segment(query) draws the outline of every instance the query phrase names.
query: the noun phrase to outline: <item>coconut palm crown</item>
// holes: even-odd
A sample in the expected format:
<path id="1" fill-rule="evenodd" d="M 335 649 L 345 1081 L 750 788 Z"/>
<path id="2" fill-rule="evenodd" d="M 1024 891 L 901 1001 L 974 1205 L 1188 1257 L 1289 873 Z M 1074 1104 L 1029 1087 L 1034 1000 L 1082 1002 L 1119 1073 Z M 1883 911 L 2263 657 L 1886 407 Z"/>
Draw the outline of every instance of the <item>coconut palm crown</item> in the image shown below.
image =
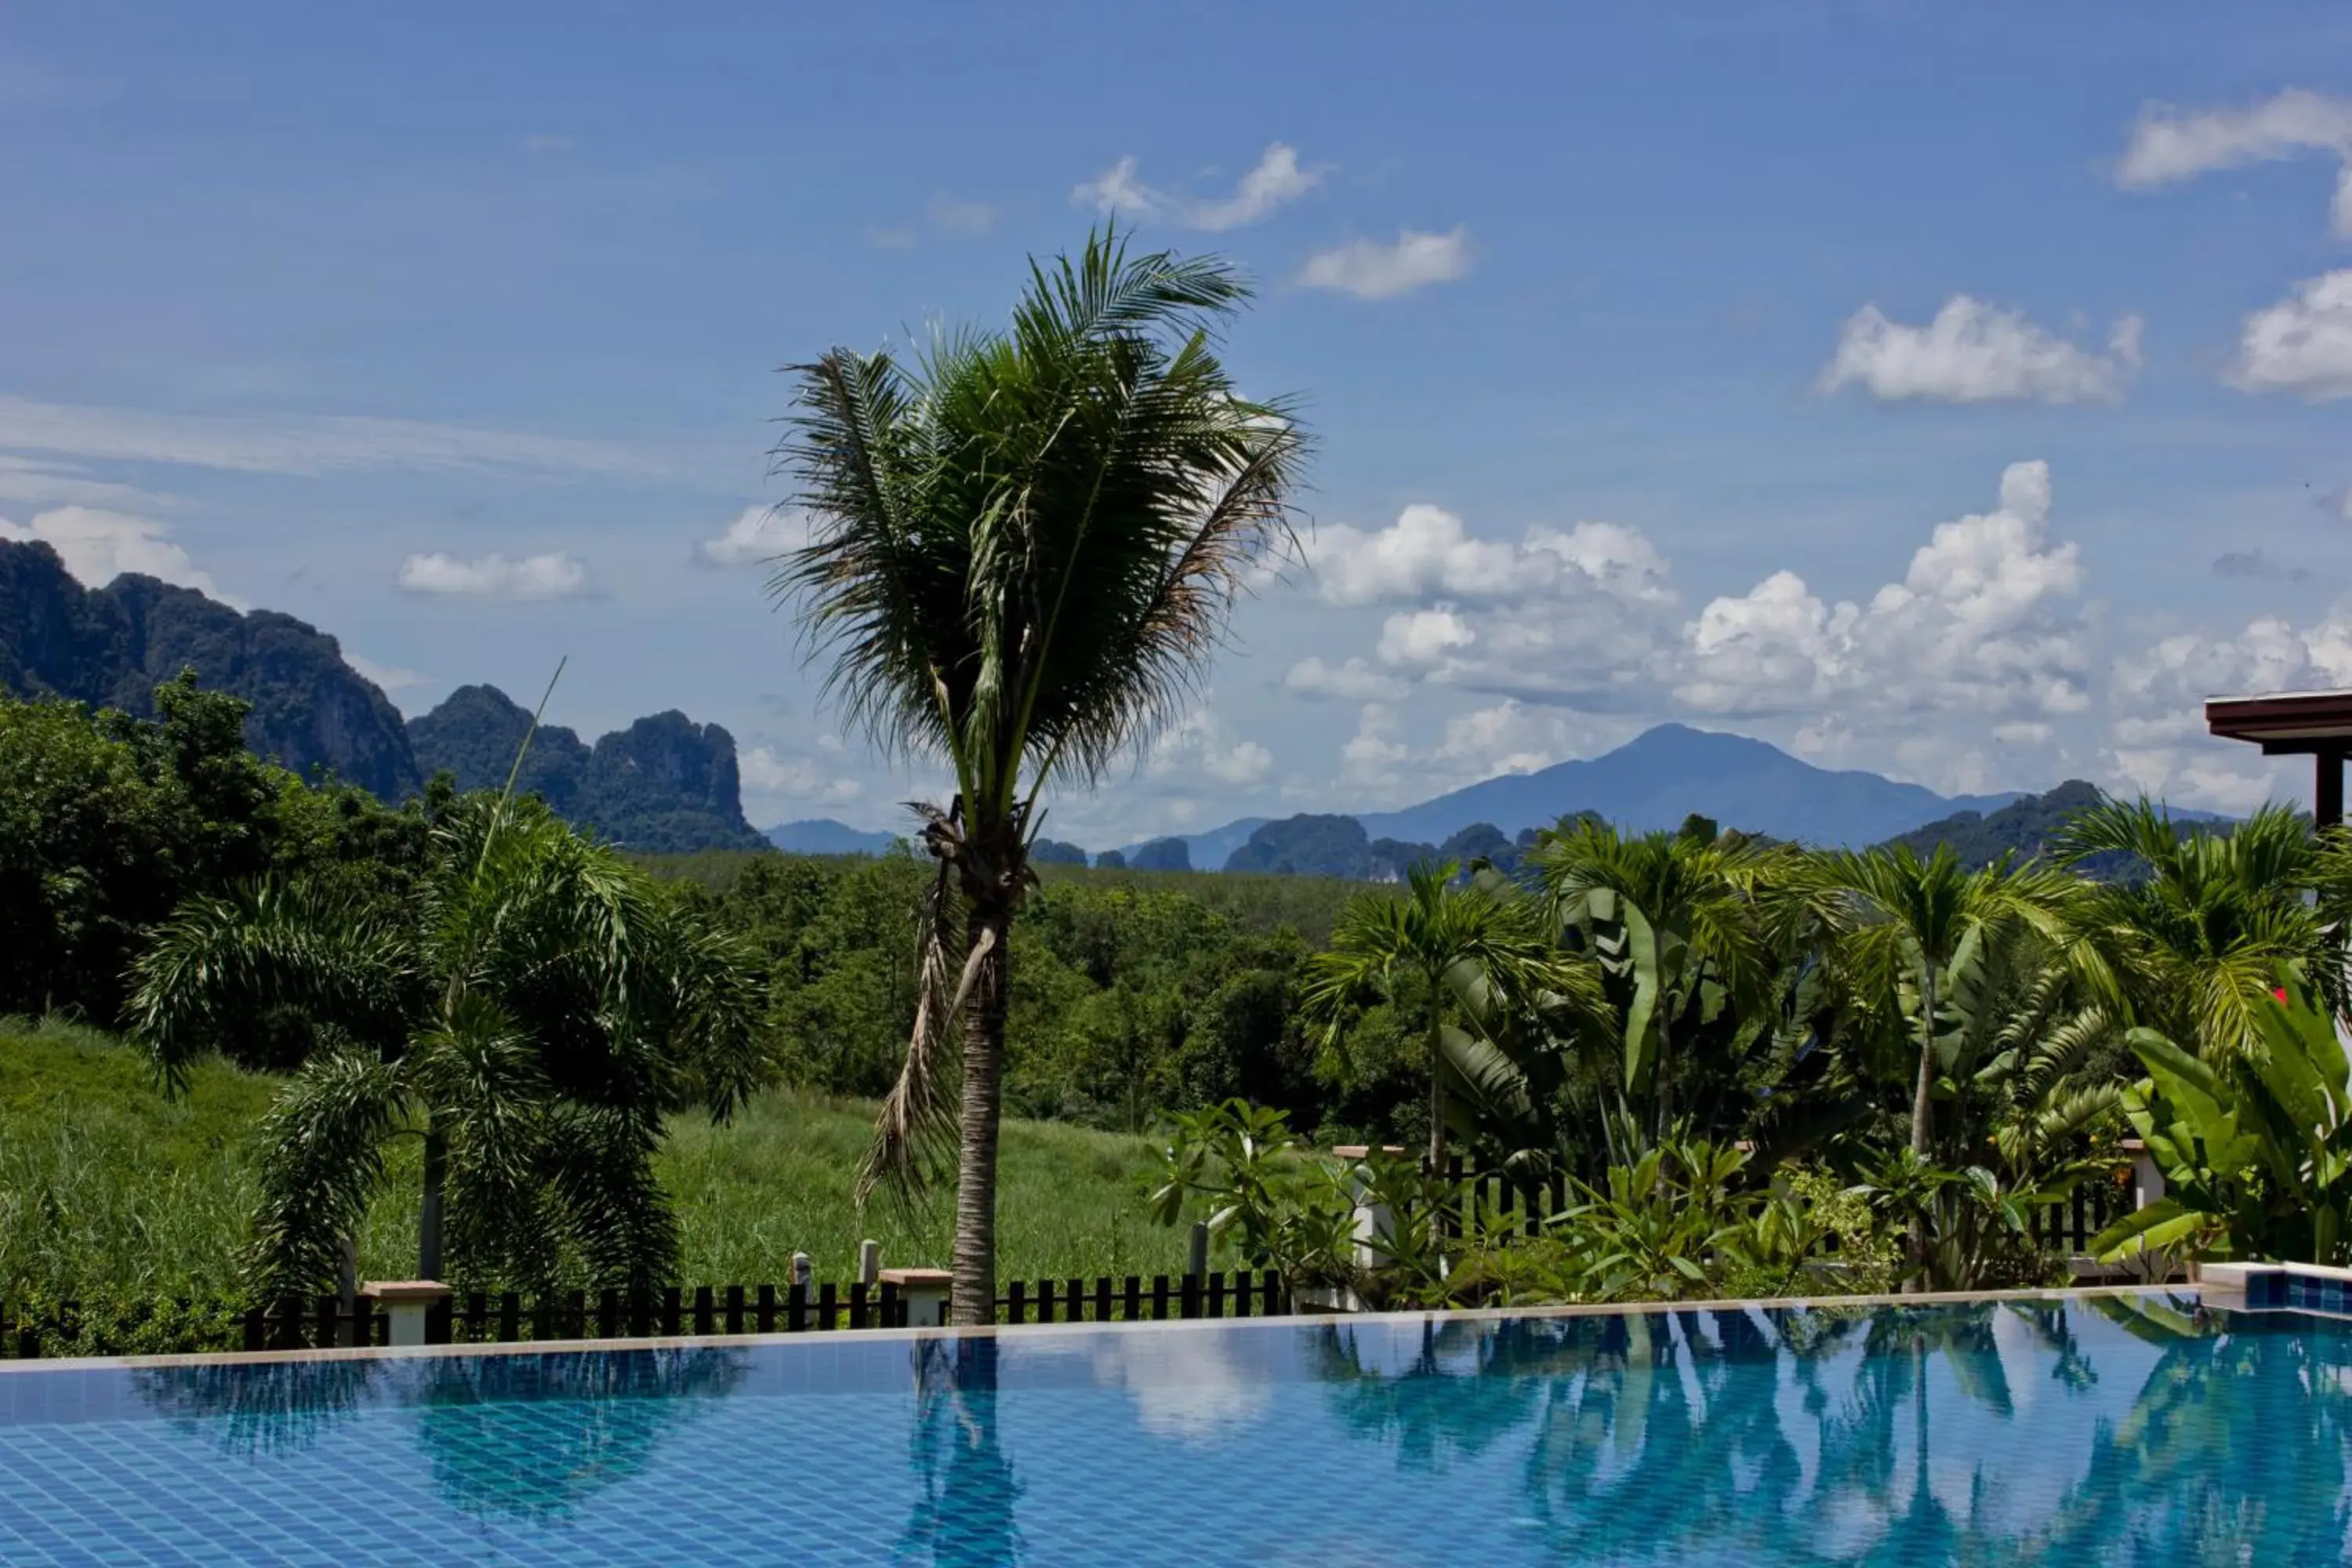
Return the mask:
<path id="1" fill-rule="evenodd" d="M 1293 545 L 1290 504 L 1307 445 L 1286 404 L 1241 397 L 1217 354 L 1214 330 L 1248 299 L 1247 284 L 1220 259 L 1130 254 L 1118 235 L 1098 231 L 1077 256 L 1032 265 L 1030 282 L 1003 331 L 941 331 L 917 358 L 840 349 L 791 369 L 798 386 L 774 459 L 810 529 L 807 544 L 781 557 L 771 589 L 796 607 L 808 657 L 827 666 L 826 696 L 886 752 L 950 770 L 952 798 L 910 805 L 939 872 L 926 907 L 917 1016 L 902 1075 L 886 1102 L 861 1188 L 918 1193 L 952 1149 L 959 1163 L 953 1313 L 970 1322 L 993 1313 L 995 1166 L 1011 917 L 1030 880 L 1028 856 L 1047 787 L 1093 784 L 1185 710 L 1251 576 Z"/>

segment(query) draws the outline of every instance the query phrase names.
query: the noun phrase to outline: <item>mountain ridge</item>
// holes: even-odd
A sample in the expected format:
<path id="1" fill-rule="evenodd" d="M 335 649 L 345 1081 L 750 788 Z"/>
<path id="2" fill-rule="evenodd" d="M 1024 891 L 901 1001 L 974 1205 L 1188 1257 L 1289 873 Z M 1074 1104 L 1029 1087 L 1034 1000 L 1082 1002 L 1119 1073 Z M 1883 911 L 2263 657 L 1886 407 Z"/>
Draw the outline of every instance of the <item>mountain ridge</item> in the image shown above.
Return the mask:
<path id="1" fill-rule="evenodd" d="M 1843 847 L 1863 847 L 1962 812 L 1990 813 L 2022 798 L 2022 792 L 1950 796 L 1863 770 L 1825 770 L 1754 739 L 1668 721 L 1596 758 L 1570 760 L 1527 773 L 1499 775 L 1394 811 L 1318 814 L 1352 817 L 1370 844 L 1439 845 L 1482 823 L 1509 838 L 1571 815 L 1591 813 L 1632 832 L 1671 829 L 1692 813 L 1773 838 Z M 1223 868 L 1269 820 L 1252 816 L 1196 834 L 1182 835 L 1194 865 Z"/>

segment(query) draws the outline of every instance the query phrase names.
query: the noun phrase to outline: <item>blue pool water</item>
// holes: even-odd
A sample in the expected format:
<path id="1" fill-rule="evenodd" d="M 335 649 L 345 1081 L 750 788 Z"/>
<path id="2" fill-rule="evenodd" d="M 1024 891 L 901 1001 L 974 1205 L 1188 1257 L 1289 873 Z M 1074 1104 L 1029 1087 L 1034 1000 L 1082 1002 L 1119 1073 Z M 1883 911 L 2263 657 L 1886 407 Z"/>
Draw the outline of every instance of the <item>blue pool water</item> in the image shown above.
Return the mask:
<path id="1" fill-rule="evenodd" d="M 1091 1564 L 2333 1564 L 2352 1560 L 2352 1323 L 2298 1312 L 2201 1312 L 2191 1296 L 2157 1295 L 1897 1309 L 1704 1310 L 1489 1321 L 1398 1319 L 1024 1331 L 975 1338 L 814 1337 L 751 1346 L 0 1373 L 0 1563 L 495 1563 Z"/>

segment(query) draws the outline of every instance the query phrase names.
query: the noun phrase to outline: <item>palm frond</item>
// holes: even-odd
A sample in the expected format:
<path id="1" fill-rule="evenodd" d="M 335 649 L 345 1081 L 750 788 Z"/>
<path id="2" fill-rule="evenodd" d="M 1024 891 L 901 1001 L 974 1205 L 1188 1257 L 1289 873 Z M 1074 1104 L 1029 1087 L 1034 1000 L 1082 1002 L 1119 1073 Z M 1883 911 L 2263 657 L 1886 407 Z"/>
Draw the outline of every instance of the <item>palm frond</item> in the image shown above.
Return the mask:
<path id="1" fill-rule="evenodd" d="M 873 1140 L 856 1182 L 856 1201 L 862 1207 L 879 1188 L 902 1203 L 912 1203 L 929 1188 L 934 1171 L 951 1159 L 958 1144 L 957 1100 L 957 1027 L 979 954 L 976 947 L 959 965 L 950 942 L 961 913 L 949 861 L 942 859 L 920 905 L 917 935 L 918 975 L 916 1016 L 899 1076 L 880 1106 Z"/>
<path id="2" fill-rule="evenodd" d="M 402 931 L 342 899 L 309 887 L 264 884 L 228 897 L 194 900 L 161 929 L 132 966 L 133 991 L 127 1009 L 131 1035 L 146 1050 L 174 1092 L 183 1087 L 191 1059 L 265 1008 L 289 1006 L 382 1050 L 396 1047 L 419 977 L 418 956 Z"/>
<path id="3" fill-rule="evenodd" d="M 357 1237 L 370 1201 L 384 1182 L 383 1142 L 403 1120 L 404 1091 L 398 1068 L 368 1050 L 344 1047 L 317 1053 L 290 1081 L 261 1122 L 257 1142 L 257 1198 L 246 1276 L 255 1301 L 268 1303 L 324 1289 L 336 1276 L 344 1239 Z"/>

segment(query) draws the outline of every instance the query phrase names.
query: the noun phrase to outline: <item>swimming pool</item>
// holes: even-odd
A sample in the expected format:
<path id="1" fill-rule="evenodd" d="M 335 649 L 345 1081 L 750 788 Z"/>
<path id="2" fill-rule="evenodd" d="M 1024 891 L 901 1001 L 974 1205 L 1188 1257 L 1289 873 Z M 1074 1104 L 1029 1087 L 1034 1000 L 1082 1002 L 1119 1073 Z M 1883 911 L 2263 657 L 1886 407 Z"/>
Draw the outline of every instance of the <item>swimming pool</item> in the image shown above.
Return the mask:
<path id="1" fill-rule="evenodd" d="M 2202 1310 L 2192 1293 L 2143 1292 L 1951 1304 L 1073 1327 L 966 1336 L 836 1335 L 679 1347 L 15 1370 L 0 1375 L 0 1563 L 499 1563 L 1083 1564 L 1643 1564 L 2339 1563 L 2352 1520 L 2352 1322 L 2302 1312 Z"/>

